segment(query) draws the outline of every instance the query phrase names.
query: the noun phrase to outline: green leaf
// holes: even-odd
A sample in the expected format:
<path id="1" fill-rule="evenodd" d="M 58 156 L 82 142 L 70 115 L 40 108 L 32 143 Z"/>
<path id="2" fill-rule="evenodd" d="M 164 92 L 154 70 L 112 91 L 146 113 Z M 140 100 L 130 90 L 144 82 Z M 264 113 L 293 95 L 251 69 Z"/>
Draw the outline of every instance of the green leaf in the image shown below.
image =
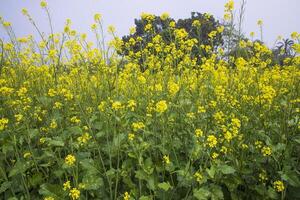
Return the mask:
<path id="1" fill-rule="evenodd" d="M 156 186 L 155 188 L 155 183 L 154 176 L 152 176 L 148 178 L 147 181 L 147 187 L 151 190 L 155 190 Z"/>
<path id="2" fill-rule="evenodd" d="M 211 195 L 211 199 L 214 200 L 219 200 L 224 199 L 224 197 L 223 192 L 221 187 L 216 185 L 211 185 L 213 186 L 210 186 Z"/>
<path id="3" fill-rule="evenodd" d="M 38 136 L 39 134 L 39 133 L 38 129 L 29 129 L 28 132 L 30 138 L 34 138 Z"/>
<path id="4" fill-rule="evenodd" d="M 88 174 L 92 175 L 93 174 L 98 174 L 99 171 L 98 170 L 95 166 L 95 164 L 93 160 L 91 159 L 85 159 L 79 162 L 82 167 L 87 173 Z"/>
<path id="5" fill-rule="evenodd" d="M 193 193 L 194 197 L 196 197 L 196 199 L 201 200 L 205 200 L 209 199 L 210 195 L 211 195 L 210 191 L 206 188 L 201 188 L 197 190 L 194 190 Z"/>
<path id="6" fill-rule="evenodd" d="M 99 138 L 98 139 L 104 136 L 105 136 L 105 132 L 104 131 L 100 131 L 98 132 L 97 132 L 95 136 L 97 137 L 95 138 Z"/>
<path id="7" fill-rule="evenodd" d="M 29 177 L 29 181 L 31 185 L 35 187 L 41 184 L 41 182 L 42 184 L 44 180 L 43 178 L 43 174 L 39 173 L 36 173 Z"/>
<path id="8" fill-rule="evenodd" d="M 296 172 L 292 171 L 289 171 L 281 174 L 281 178 L 286 181 L 291 185 L 295 187 L 300 187 L 300 181 Z"/>
<path id="9" fill-rule="evenodd" d="M 96 190 L 103 186 L 104 184 L 103 179 L 101 177 L 92 175 L 88 175 L 83 178 L 83 182 L 85 185 L 85 189 L 88 190 Z"/>
<path id="10" fill-rule="evenodd" d="M 81 128 L 78 126 L 72 126 L 74 127 L 69 127 L 68 130 L 68 132 L 72 134 L 73 135 L 82 135 L 82 133 L 83 133 Z"/>
<path id="11" fill-rule="evenodd" d="M 210 177 L 210 178 L 214 178 L 214 177 L 216 170 L 214 166 L 211 166 L 210 169 L 206 169 L 206 171 Z"/>
<path id="12" fill-rule="evenodd" d="M 141 200 L 152 200 L 152 197 L 150 196 L 142 196 L 138 199 Z"/>
<path id="13" fill-rule="evenodd" d="M 173 187 L 168 183 L 170 182 L 162 182 L 164 183 L 159 183 L 158 186 L 159 188 L 165 190 L 163 191 L 167 191 Z"/>
<path id="14" fill-rule="evenodd" d="M 270 197 L 272 199 L 278 199 L 278 195 L 276 191 L 271 187 L 270 186 L 267 192 L 268 197 Z"/>
<path id="15" fill-rule="evenodd" d="M 1 185 L 0 190 L 0 194 L 4 192 L 11 187 L 12 183 L 11 181 L 5 181 L 7 182 L 3 182 Z"/>
<path id="16" fill-rule="evenodd" d="M 64 199 L 64 191 L 62 190 L 62 186 L 60 185 L 56 185 L 45 183 L 46 184 L 42 184 L 40 188 L 39 193 L 44 196 L 52 197 L 56 199 Z"/>
<path id="17" fill-rule="evenodd" d="M 50 139 L 48 142 L 49 145 L 52 146 L 63 147 L 64 145 L 64 141 L 63 143 L 62 139 L 58 138 L 55 138 L 59 140 L 56 140 Z"/>
<path id="18" fill-rule="evenodd" d="M 19 160 L 19 162 L 18 160 L 12 169 L 11 169 L 9 173 L 9 177 L 12 177 L 16 175 L 24 173 L 26 170 L 30 168 L 30 163 L 28 162 L 23 161 Z"/>
<path id="19" fill-rule="evenodd" d="M 148 177 L 147 173 L 142 170 L 136 170 L 135 173 L 135 177 L 138 179 L 143 180 L 147 180 L 148 178 Z"/>
<path id="20" fill-rule="evenodd" d="M 232 167 L 228 165 L 221 165 L 220 164 L 219 169 L 223 174 L 233 174 L 235 171 L 236 170 Z"/>

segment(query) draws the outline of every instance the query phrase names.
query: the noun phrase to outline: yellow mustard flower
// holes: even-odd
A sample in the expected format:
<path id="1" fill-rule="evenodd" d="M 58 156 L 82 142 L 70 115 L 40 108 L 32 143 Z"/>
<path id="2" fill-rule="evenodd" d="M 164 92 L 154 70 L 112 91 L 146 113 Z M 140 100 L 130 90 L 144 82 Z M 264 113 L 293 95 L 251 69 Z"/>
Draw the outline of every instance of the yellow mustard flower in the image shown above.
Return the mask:
<path id="1" fill-rule="evenodd" d="M 197 182 L 201 183 L 202 179 L 203 181 L 203 176 L 200 172 L 196 172 L 194 175 L 194 177 L 195 177 Z"/>
<path id="2" fill-rule="evenodd" d="M 161 113 L 165 112 L 168 108 L 168 105 L 166 101 L 164 100 L 162 100 L 156 103 L 156 109 L 155 107 L 156 112 Z"/>
<path id="3" fill-rule="evenodd" d="M 124 195 L 123 200 L 130 200 L 130 198 L 131 198 L 129 193 L 127 192 L 125 192 Z"/>
<path id="4" fill-rule="evenodd" d="M 145 126 L 143 122 L 134 122 L 133 124 L 132 122 L 132 127 L 134 131 L 137 131 L 142 129 L 146 127 Z"/>
<path id="5" fill-rule="evenodd" d="M 63 190 L 65 191 L 71 189 L 71 185 L 70 181 L 66 181 L 63 185 Z"/>
<path id="6" fill-rule="evenodd" d="M 40 4 L 41 7 L 43 8 L 47 7 L 47 2 L 45 1 L 41 1 Z"/>
<path id="7" fill-rule="evenodd" d="M 9 121 L 7 118 L 1 118 L 0 121 L 0 131 L 4 130 L 6 128 Z"/>
<path id="8" fill-rule="evenodd" d="M 80 190 L 79 190 L 76 188 L 72 188 L 69 192 L 69 196 L 70 196 L 72 200 L 76 200 L 80 198 Z"/>
<path id="9" fill-rule="evenodd" d="M 76 159 L 74 155 L 69 154 L 69 156 L 68 154 L 65 158 L 65 163 L 69 166 L 73 166 L 76 161 Z"/>
<path id="10" fill-rule="evenodd" d="M 275 181 L 273 184 L 274 188 L 277 192 L 281 192 L 284 191 L 285 187 L 283 182 L 279 180 Z"/>
<path id="11" fill-rule="evenodd" d="M 198 137 L 198 138 L 203 136 L 203 131 L 200 129 L 196 129 L 195 132 L 196 137 Z"/>
<path id="12" fill-rule="evenodd" d="M 272 153 L 272 151 L 270 147 L 268 147 L 264 146 L 261 150 L 261 152 L 263 155 L 263 156 L 267 157 L 265 156 L 270 156 Z"/>
<path id="13" fill-rule="evenodd" d="M 128 134 L 128 138 L 130 141 L 134 140 L 135 136 L 135 134 L 131 133 Z"/>
<path id="14" fill-rule="evenodd" d="M 209 147 L 214 148 L 212 147 L 216 147 L 217 143 L 217 138 L 213 135 L 209 135 L 207 138 L 207 140 Z"/>
<path id="15" fill-rule="evenodd" d="M 164 155 L 163 158 L 164 163 L 168 165 L 169 163 L 170 165 L 170 159 L 168 155 Z"/>

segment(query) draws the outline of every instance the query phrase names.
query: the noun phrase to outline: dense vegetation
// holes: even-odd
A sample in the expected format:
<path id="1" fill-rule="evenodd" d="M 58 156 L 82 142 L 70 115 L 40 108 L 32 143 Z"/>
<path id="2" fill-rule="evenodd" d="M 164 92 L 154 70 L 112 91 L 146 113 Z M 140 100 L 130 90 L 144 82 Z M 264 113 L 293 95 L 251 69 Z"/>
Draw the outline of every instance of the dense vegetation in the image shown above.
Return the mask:
<path id="1" fill-rule="evenodd" d="M 140 22 L 146 23 L 142 29 L 122 39 L 115 36 L 113 27 L 108 28 L 114 39 L 107 48 L 99 33 L 102 29 L 101 15 L 96 13 L 92 31 L 96 33 L 97 43 L 95 47 L 86 38 L 86 34 L 80 34 L 71 28 L 71 21 L 67 21 L 63 32 L 46 36 L 40 32 L 27 10 L 22 10 L 42 35 L 39 43 L 31 37 L 16 38 L 11 24 L 1 18 L 1 22 L 10 37 L 10 42 L 1 41 L 0 84 L 0 199 L 43 199 L 47 200 L 74 199 L 137 199 L 141 200 L 162 199 L 300 199 L 300 124 L 299 120 L 300 104 L 300 34 L 292 33 L 293 41 L 283 45 L 276 54 L 261 42 L 241 38 L 233 44 L 230 38 L 220 38 L 225 30 L 227 37 L 232 27 L 218 24 L 203 37 L 207 42 L 200 41 L 184 28 L 164 14 L 160 17 L 149 14 L 143 14 Z M 191 26 L 200 29 L 201 25 L 213 21 L 212 15 L 198 15 L 201 19 L 193 19 Z M 232 25 L 233 2 L 229 1 L 225 6 L 225 21 Z M 167 26 L 159 32 L 153 24 L 158 22 Z M 41 6 L 49 14 L 47 3 L 42 1 Z M 142 34 L 149 36 L 145 41 Z M 228 44 L 235 46 L 228 49 Z"/>

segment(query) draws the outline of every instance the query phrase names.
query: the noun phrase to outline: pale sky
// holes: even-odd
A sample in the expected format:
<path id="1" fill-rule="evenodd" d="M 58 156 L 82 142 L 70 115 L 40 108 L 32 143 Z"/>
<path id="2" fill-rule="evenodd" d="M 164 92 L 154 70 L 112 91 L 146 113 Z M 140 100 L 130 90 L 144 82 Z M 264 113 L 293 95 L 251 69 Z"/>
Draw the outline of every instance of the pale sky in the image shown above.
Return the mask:
<path id="1" fill-rule="evenodd" d="M 121 36 L 129 32 L 129 28 L 134 25 L 134 18 L 138 18 L 142 12 L 147 12 L 159 15 L 164 12 L 168 12 L 170 16 L 176 19 L 189 17 L 192 11 L 197 11 L 202 13 L 207 12 L 212 14 L 218 19 L 222 18 L 224 11 L 224 4 L 228 1 L 224 0 L 47 0 L 54 26 L 54 32 L 62 31 L 66 18 L 72 19 L 73 27 L 80 32 L 88 33 L 91 36 L 90 26 L 93 22 L 93 15 L 100 12 L 103 16 L 104 26 L 113 25 L 117 28 L 117 35 Z M 300 32 L 300 23 L 299 16 L 300 0 L 247 0 L 246 11 L 243 30 L 247 37 L 252 30 L 259 36 L 259 29 L 256 23 L 259 18 L 264 21 L 263 35 L 264 33 L 264 40 L 269 46 L 273 46 L 275 41 L 278 36 L 289 37 L 291 32 L 295 31 Z M 21 8 L 26 8 L 33 17 L 42 31 L 50 34 L 46 13 L 40 7 L 39 0 L 0 0 L 0 15 L 7 21 L 11 22 L 15 31 L 17 36 L 20 37 L 30 34 L 37 35 L 33 27 L 25 17 L 21 13 Z M 0 38 L 5 39 L 7 36 L 2 27 L 0 29 Z M 241 0 L 235 0 L 235 7 L 238 8 Z"/>

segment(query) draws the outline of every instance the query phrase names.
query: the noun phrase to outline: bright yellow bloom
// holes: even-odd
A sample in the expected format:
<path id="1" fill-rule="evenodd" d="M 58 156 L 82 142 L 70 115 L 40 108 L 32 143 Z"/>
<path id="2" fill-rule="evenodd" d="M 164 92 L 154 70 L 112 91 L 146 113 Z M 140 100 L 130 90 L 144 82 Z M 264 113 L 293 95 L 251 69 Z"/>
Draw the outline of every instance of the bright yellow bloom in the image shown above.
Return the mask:
<path id="1" fill-rule="evenodd" d="M 198 113 L 205 113 L 206 111 L 205 107 L 201 106 L 198 106 Z"/>
<path id="2" fill-rule="evenodd" d="M 200 21 L 198 20 L 194 20 L 192 24 L 193 27 L 200 27 L 201 25 Z"/>
<path id="3" fill-rule="evenodd" d="M 169 24 L 169 25 L 171 28 L 175 28 L 176 24 L 175 21 L 171 21 Z"/>
<path id="4" fill-rule="evenodd" d="M 218 153 L 214 152 L 213 153 L 211 157 L 214 159 L 215 159 L 220 155 Z"/>
<path id="5" fill-rule="evenodd" d="M 129 100 L 127 106 L 127 108 L 131 109 L 131 111 L 134 111 L 136 106 L 138 105 L 136 104 L 135 100 Z"/>
<path id="6" fill-rule="evenodd" d="M 272 153 L 272 151 L 270 147 L 264 147 L 261 149 L 261 153 L 264 155 L 262 156 L 270 156 Z"/>
<path id="7" fill-rule="evenodd" d="M 216 147 L 217 143 L 217 138 L 213 135 L 209 135 L 207 138 L 207 140 L 209 147 L 214 148 L 212 147 Z"/>
<path id="8" fill-rule="evenodd" d="M 0 131 L 4 130 L 6 128 L 9 121 L 7 118 L 1 118 L 0 121 Z"/>
<path id="9" fill-rule="evenodd" d="M 203 179 L 203 177 L 201 173 L 200 172 L 196 172 L 194 175 L 194 177 L 195 177 L 197 182 L 201 183 L 201 182 Z"/>
<path id="10" fill-rule="evenodd" d="M 168 108 L 168 105 L 166 101 L 164 100 L 162 100 L 156 103 L 156 109 L 155 107 L 156 112 L 161 113 L 165 112 Z"/>
<path id="11" fill-rule="evenodd" d="M 63 185 L 63 190 L 65 191 L 71 189 L 71 186 L 70 181 L 66 181 Z"/>
<path id="12" fill-rule="evenodd" d="M 111 26 L 108 26 L 108 33 L 113 34 L 117 31 L 116 30 L 114 26 L 113 25 L 109 25 Z"/>
<path id="13" fill-rule="evenodd" d="M 82 121 L 76 117 L 78 116 L 74 116 L 70 119 L 70 123 L 71 122 L 75 124 L 78 124 Z"/>
<path id="14" fill-rule="evenodd" d="M 96 30 L 97 26 L 97 24 L 92 24 L 91 27 L 92 30 Z"/>
<path id="15" fill-rule="evenodd" d="M 135 134 L 131 133 L 128 134 L 128 138 L 130 141 L 134 140 L 135 136 Z"/>
<path id="16" fill-rule="evenodd" d="M 128 192 L 126 192 L 125 191 L 123 200 L 130 200 L 130 196 Z"/>
<path id="17" fill-rule="evenodd" d="M 40 4 L 41 7 L 43 8 L 47 7 L 47 2 L 45 1 L 41 1 Z"/>
<path id="18" fill-rule="evenodd" d="M 57 92 L 53 89 L 51 87 L 48 91 L 48 95 L 51 97 L 52 97 L 56 96 Z"/>
<path id="19" fill-rule="evenodd" d="M 100 13 L 98 13 L 94 15 L 94 19 L 97 23 L 98 22 L 101 20 L 102 16 Z"/>
<path id="20" fill-rule="evenodd" d="M 224 133 L 224 138 L 228 141 L 226 142 L 230 142 L 232 140 L 233 136 L 231 132 L 227 131 Z"/>
<path id="21" fill-rule="evenodd" d="M 159 17 L 163 20 L 165 20 L 169 18 L 169 14 L 168 13 L 164 13 Z"/>
<path id="22" fill-rule="evenodd" d="M 123 108 L 122 103 L 118 101 L 116 101 L 112 103 L 112 109 L 115 110 L 119 110 Z"/>
<path id="23" fill-rule="evenodd" d="M 65 163 L 69 166 L 73 166 L 76 161 L 76 159 L 74 155 L 68 154 L 70 155 L 67 155 L 65 159 Z"/>
<path id="24" fill-rule="evenodd" d="M 26 154 L 25 152 L 23 156 L 25 159 L 31 157 L 32 154 L 29 152 L 26 152 Z"/>
<path id="25" fill-rule="evenodd" d="M 22 8 L 22 13 L 23 15 L 27 15 L 28 14 L 28 10 L 26 8 Z"/>
<path id="26" fill-rule="evenodd" d="M 263 21 L 261 19 L 257 21 L 257 25 L 262 26 L 263 25 Z"/>
<path id="27" fill-rule="evenodd" d="M 143 122 L 134 122 L 133 124 L 132 122 L 132 127 L 134 131 L 137 131 L 142 129 L 146 127 L 145 126 Z"/>
<path id="28" fill-rule="evenodd" d="M 212 38 L 216 37 L 217 33 L 217 31 L 211 31 L 208 35 L 208 37 L 212 39 Z"/>
<path id="29" fill-rule="evenodd" d="M 106 103 L 107 102 L 103 101 L 99 103 L 101 104 L 98 105 L 98 110 L 102 112 L 104 112 Z"/>
<path id="30" fill-rule="evenodd" d="M 9 22 L 3 22 L 3 26 L 6 27 L 10 27 L 11 25 L 11 23 Z"/>
<path id="31" fill-rule="evenodd" d="M 14 116 L 17 122 L 19 122 L 23 119 L 23 115 L 21 114 L 18 114 L 14 115 Z"/>
<path id="32" fill-rule="evenodd" d="M 222 33 L 224 30 L 225 29 L 224 26 L 219 26 L 218 28 L 217 26 L 217 31 L 218 33 Z"/>
<path id="33" fill-rule="evenodd" d="M 85 144 L 93 137 L 89 135 L 90 134 L 86 132 L 84 133 L 83 134 L 83 135 L 77 138 L 77 142 L 78 141 L 80 145 L 84 145 Z"/>
<path id="34" fill-rule="evenodd" d="M 164 155 L 163 158 L 164 163 L 166 164 L 170 164 L 170 159 L 168 155 Z"/>
<path id="35" fill-rule="evenodd" d="M 273 184 L 274 188 L 277 192 L 281 192 L 284 191 L 285 187 L 283 182 L 279 180 L 275 181 Z"/>
<path id="36" fill-rule="evenodd" d="M 53 108 L 57 109 L 61 109 L 62 107 L 62 103 L 58 102 L 55 102 Z"/>
<path id="37" fill-rule="evenodd" d="M 174 82 L 173 83 L 172 81 L 168 83 L 168 88 L 169 92 L 171 95 L 175 95 L 179 90 L 179 85 Z"/>
<path id="38" fill-rule="evenodd" d="M 80 198 L 80 190 L 79 190 L 76 188 L 72 188 L 69 193 L 69 197 L 70 196 L 72 200 L 76 200 Z"/>
<path id="39" fill-rule="evenodd" d="M 232 11 L 234 8 L 234 1 L 233 0 L 229 0 L 225 5 L 225 11 L 228 12 Z"/>
<path id="40" fill-rule="evenodd" d="M 196 129 L 195 132 L 196 137 L 202 137 L 203 135 L 203 131 L 200 129 Z"/>
<path id="41" fill-rule="evenodd" d="M 131 27 L 130 30 L 130 34 L 134 34 L 136 32 L 136 28 L 135 27 Z"/>
<path id="42" fill-rule="evenodd" d="M 53 129 L 57 128 L 57 123 L 55 119 L 52 119 L 50 124 L 50 128 Z"/>

